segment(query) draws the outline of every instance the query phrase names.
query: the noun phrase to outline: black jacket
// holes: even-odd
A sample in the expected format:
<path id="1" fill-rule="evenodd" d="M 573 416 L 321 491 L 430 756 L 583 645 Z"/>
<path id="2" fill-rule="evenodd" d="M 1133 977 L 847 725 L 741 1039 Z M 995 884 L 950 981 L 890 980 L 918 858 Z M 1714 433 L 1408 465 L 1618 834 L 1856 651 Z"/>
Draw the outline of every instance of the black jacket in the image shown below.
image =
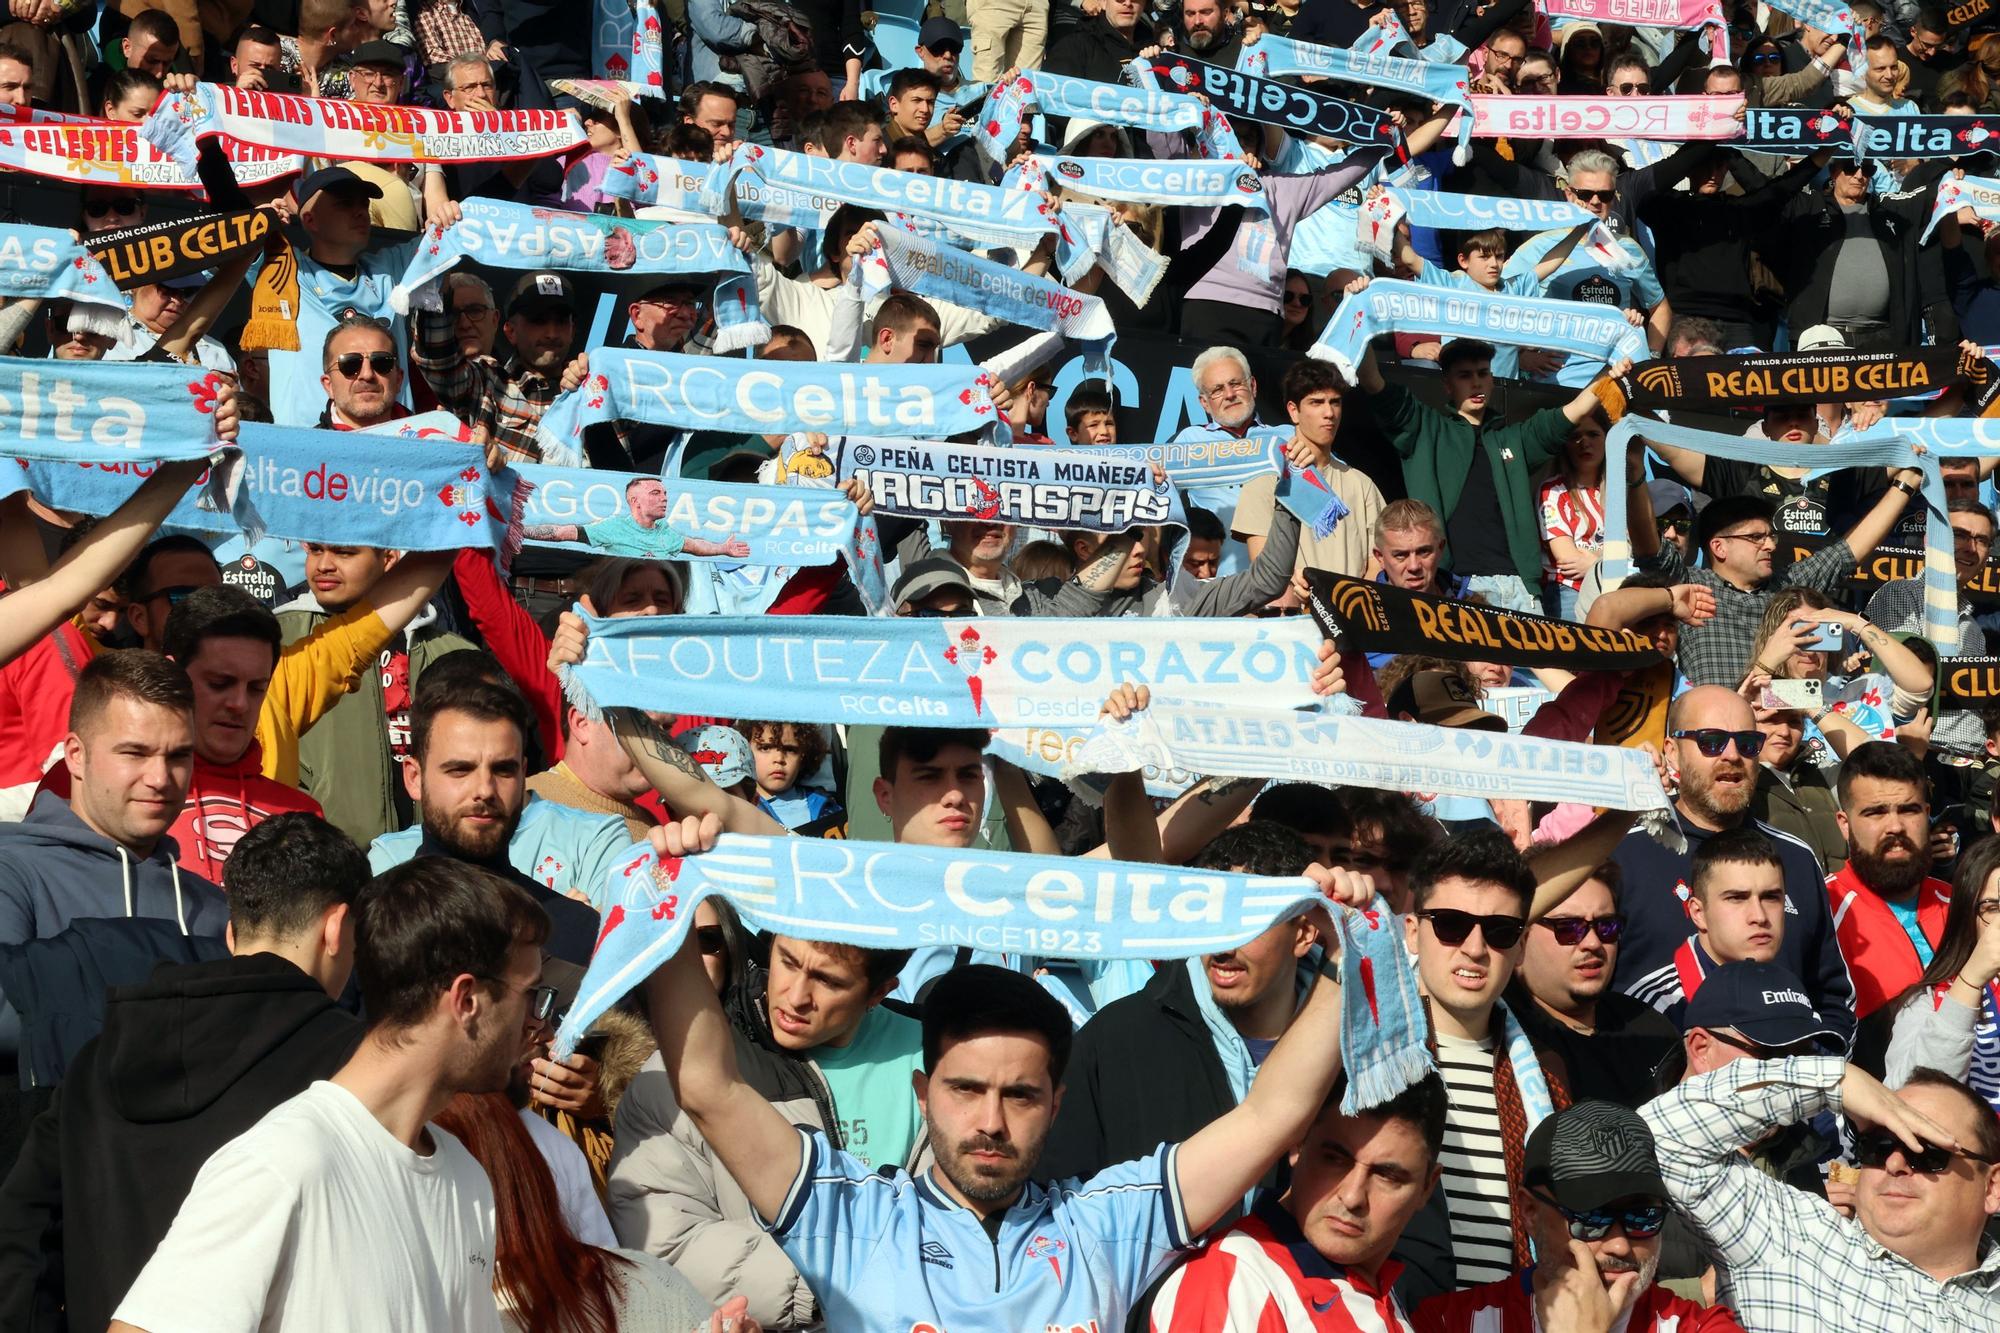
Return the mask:
<path id="1" fill-rule="evenodd" d="M 1046 1180 L 1091 1176 L 1107 1167 L 1144 1156 L 1165 1143 L 1179 1143 L 1237 1105 L 1221 1061 L 1199 1011 L 1187 967 L 1177 959 L 1161 966 L 1141 991 L 1108 1004 L 1078 1032 L 1064 1083 L 1063 1101 L 1036 1173 Z"/>
<path id="2" fill-rule="evenodd" d="M 79 1053 L 49 1110 L 34 1123 L 24 1149 L 0 1190 L 0 1329 L 60 1330 L 66 1301 L 68 1328 L 102 1329 L 169 1228 L 202 1165 L 215 1150 L 251 1127 L 270 1109 L 339 1069 L 359 1041 L 363 1027 L 300 969 L 276 955 L 258 954 L 181 966 L 162 966 L 145 984 L 113 990 L 108 1000 L 102 1034 Z"/>
<path id="3" fill-rule="evenodd" d="M 1120 82 L 1123 65 L 1138 56 L 1142 49 L 1156 44 L 1155 29 L 1142 17 L 1128 36 L 1118 33 L 1101 14 L 1089 19 L 1054 43 L 1044 62 L 1047 72 L 1115 84 Z"/>
<path id="4" fill-rule="evenodd" d="M 1666 181 L 1639 206 L 1637 213 L 1652 231 L 1655 245 L 1655 270 L 1675 314 L 1753 323 L 1758 314 L 1750 274 L 1751 252 L 1817 170 L 1809 157 L 1784 173 L 1749 187 L 1745 193 L 1704 195 L 1672 188 L 1678 181 Z M 1707 163 L 1698 159 L 1688 164 L 1690 172 Z"/>
<path id="5" fill-rule="evenodd" d="M 1941 282 L 1934 290 L 1924 291 L 1916 239 L 1930 215 L 1935 183 L 1953 165 L 1948 158 L 1921 164 L 1905 181 L 1906 189 L 1892 195 L 1868 196 L 1866 205 L 1871 228 L 1881 248 L 1889 276 L 1890 300 L 1886 321 L 1889 332 L 1901 345 L 1919 341 L 1919 321 L 1927 305 L 1942 299 Z M 1791 329 L 1801 330 L 1826 322 L 1837 250 L 1845 235 L 1841 211 L 1827 188 L 1816 188 L 1798 195 L 1787 207 L 1770 252 L 1788 297 L 1788 318 Z"/>

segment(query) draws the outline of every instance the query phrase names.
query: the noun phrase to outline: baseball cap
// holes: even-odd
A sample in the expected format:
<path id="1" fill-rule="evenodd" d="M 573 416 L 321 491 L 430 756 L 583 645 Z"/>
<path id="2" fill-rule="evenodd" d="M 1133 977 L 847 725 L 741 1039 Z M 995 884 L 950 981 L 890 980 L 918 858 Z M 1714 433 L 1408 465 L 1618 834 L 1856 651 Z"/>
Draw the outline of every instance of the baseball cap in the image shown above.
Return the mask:
<path id="1" fill-rule="evenodd" d="M 947 48 L 962 50 L 965 42 L 964 30 L 958 23 L 941 15 L 930 18 L 923 23 L 919 31 L 917 44 L 936 54 L 943 54 Z"/>
<path id="2" fill-rule="evenodd" d="M 1707 502 L 1696 498 L 1691 490 L 1682 483 L 1664 479 L 1647 482 L 1647 488 L 1653 510 L 1656 516 L 1675 508 L 1686 508 L 1691 514 L 1698 511 Z"/>
<path id="3" fill-rule="evenodd" d="M 1456 673 L 1435 669 L 1415 671 L 1397 687 L 1386 702 L 1389 715 L 1407 714 L 1419 722 L 1438 726 L 1499 731 L 1507 730 L 1505 718 L 1479 708 L 1476 694 Z"/>
<path id="4" fill-rule="evenodd" d="M 754 776 L 754 768 L 749 743 L 737 729 L 717 724 L 709 724 L 685 730 L 673 736 L 673 743 L 696 761 L 719 788 L 729 789 Z"/>
<path id="5" fill-rule="evenodd" d="M 908 603 L 921 601 L 939 592 L 954 589 L 962 590 L 970 600 L 975 594 L 966 572 L 956 561 L 944 556 L 933 556 L 916 561 L 905 567 L 891 592 L 891 603 L 898 608 Z"/>
<path id="6" fill-rule="evenodd" d="M 510 317 L 524 305 L 559 305 L 574 309 L 575 291 L 570 281 L 563 275 L 548 271 L 538 271 L 524 275 L 513 287 L 507 301 L 505 313 Z"/>
<path id="7" fill-rule="evenodd" d="M 356 191 L 372 198 L 382 198 L 380 186 L 361 177 L 346 167 L 334 166 L 314 171 L 300 178 L 293 188 L 293 199 L 302 207 L 321 191 L 329 189 L 340 189 Z"/>
<path id="8" fill-rule="evenodd" d="M 1742 960 L 1724 965 L 1708 975 L 1684 1009 L 1682 1028 L 1732 1029 L 1760 1046 L 1776 1048 L 1812 1040 L 1840 1050 L 1842 1039 L 1813 1006 L 1796 974 L 1778 963 Z"/>
<path id="9" fill-rule="evenodd" d="M 1846 350 L 1851 346 L 1844 334 L 1828 324 L 1818 324 L 1806 329 L 1797 340 L 1795 351 L 1807 351 L 1833 349 Z"/>
<path id="10" fill-rule="evenodd" d="M 349 57 L 349 65 L 392 65 L 401 70 L 405 65 L 409 54 L 404 48 L 386 40 L 376 39 L 364 43 L 355 49 Z"/>
<path id="11" fill-rule="evenodd" d="M 1605 1101 L 1587 1100 L 1558 1111 L 1543 1119 L 1528 1137 L 1523 1152 L 1522 1182 L 1525 1187 L 1544 1191 L 1562 1207 L 1573 1212 L 1591 1212 L 1621 1199 L 1642 1198 L 1665 1200 L 1670 1198 L 1658 1165 L 1655 1140 L 1648 1126 L 1633 1110 Z"/>

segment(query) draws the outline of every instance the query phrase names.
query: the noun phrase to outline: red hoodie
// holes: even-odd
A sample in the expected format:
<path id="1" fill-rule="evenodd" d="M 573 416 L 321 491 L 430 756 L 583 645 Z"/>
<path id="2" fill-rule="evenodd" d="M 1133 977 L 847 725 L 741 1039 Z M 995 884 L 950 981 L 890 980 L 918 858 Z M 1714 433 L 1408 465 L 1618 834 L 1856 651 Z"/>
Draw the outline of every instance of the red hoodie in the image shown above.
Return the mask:
<path id="1" fill-rule="evenodd" d="M 100 650 L 94 638 L 67 620 L 0 669 L 0 788 L 32 784 L 42 779 L 45 761 L 56 755 L 68 731 L 68 718 L 77 675 Z"/>
<path id="2" fill-rule="evenodd" d="M 1920 980 L 1925 968 L 1913 942 L 1884 898 L 1862 884 L 1850 863 L 1826 880 L 1837 940 L 1854 984 L 1856 1020 L 1862 1020 Z M 1951 884 L 1929 877 L 1919 887 L 1917 895 L 1917 923 L 1934 950 L 1941 940 L 1951 895 Z"/>
<path id="3" fill-rule="evenodd" d="M 304 812 L 323 817 L 322 806 L 307 793 L 262 775 L 260 746 L 253 742 L 233 764 L 215 764 L 196 756 L 186 805 L 168 832 L 178 846 L 180 863 L 219 886 L 223 883 L 223 868 L 238 839 L 261 822 L 281 813 Z M 71 776 L 66 764 L 60 761 L 45 775 L 40 790 L 52 792 L 67 802 L 70 796 Z"/>

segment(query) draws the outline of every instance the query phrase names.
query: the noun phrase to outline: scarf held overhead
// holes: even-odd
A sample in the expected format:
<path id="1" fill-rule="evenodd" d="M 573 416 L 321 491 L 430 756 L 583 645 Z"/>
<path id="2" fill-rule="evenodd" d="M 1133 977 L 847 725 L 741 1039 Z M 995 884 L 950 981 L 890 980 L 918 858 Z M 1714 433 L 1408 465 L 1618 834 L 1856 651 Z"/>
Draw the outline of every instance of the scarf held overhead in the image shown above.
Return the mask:
<path id="1" fill-rule="evenodd" d="M 99 120 L 27 107 L 0 107 L 0 166 L 40 176 L 85 184 L 192 190 L 202 188 L 191 163 L 182 164 L 142 138 L 137 124 Z M 240 185 L 264 185 L 302 171 L 304 162 L 298 155 L 224 139 L 223 150 Z"/>
<path id="2" fill-rule="evenodd" d="M 523 516 L 527 544 L 650 560 L 707 559 L 786 567 L 829 565 L 852 549 L 859 514 L 854 503 L 836 491 L 671 479 L 645 475 L 525 464 L 510 470 L 528 485 Z M 697 556 L 683 550 L 687 537 L 723 544 L 736 537 L 750 548 L 744 554 Z"/>
<path id="3" fill-rule="evenodd" d="M 89 252 L 122 291 L 204 271 L 253 248 L 264 246 L 272 215 L 268 210 L 257 209 L 154 222 L 89 237 Z M 0 251 L 0 268 L 5 266 L 4 251 Z"/>
<path id="4" fill-rule="evenodd" d="M 1200 128 L 1204 109 L 1198 99 L 1188 95 L 1054 74 L 1041 70 L 1024 70 L 1014 79 L 1000 84 L 990 92 L 974 139 L 987 159 L 996 166 L 1004 163 L 1026 117 L 1035 112 L 1067 119 L 1081 118 L 1134 129 L 1167 133 Z"/>
<path id="5" fill-rule="evenodd" d="M 1495 661 L 1519 667 L 1555 667 L 1570 670 L 1631 670 L 1655 665 L 1663 659 L 1650 643 L 1630 630 L 1612 630 L 1492 607 L 1317 570 L 1307 570 L 1310 613 L 1329 637 L 1343 640 L 1348 650 L 1367 653 L 1426 654 L 1454 661 Z"/>
<path id="6" fill-rule="evenodd" d="M 613 870 L 603 891 L 603 918 L 593 958 L 555 1041 L 559 1051 L 571 1050 L 593 1021 L 681 948 L 692 928 L 700 901 L 721 897 L 753 928 L 809 940 L 875 949 L 967 947 L 991 952 L 1089 960 L 1178 958 L 1230 949 L 1327 900 L 1303 877 L 1260 877 L 1170 866 L 863 842 L 724 834 L 710 852 L 675 859 L 639 849 Z"/>
<path id="7" fill-rule="evenodd" d="M 107 273 L 94 252 L 85 250 L 67 230 L 17 224 L 0 224 L 0 294 L 10 298 L 53 300 L 67 299 L 125 308 L 129 305 L 115 273 Z"/>
<path id="8" fill-rule="evenodd" d="M 1592 303 L 1443 289 L 1408 281 L 1384 279 L 1344 298 L 1309 354 L 1332 363 L 1351 382 L 1370 342 L 1382 334 L 1450 329 L 1458 337 L 1476 337 L 1494 343 L 1559 351 L 1594 361 L 1641 360 L 1649 354 L 1643 332 L 1627 322 L 1621 311 Z"/>
<path id="9" fill-rule="evenodd" d="M 1274 707 L 1308 707 L 1317 701 L 1310 688 L 1321 634 L 1306 620 L 1269 621 L 1164 617 L 1086 618 L 857 618 L 801 615 L 774 626 L 770 618 L 707 618 L 698 627 L 676 617 L 586 619 L 590 636 L 586 661 L 562 670 L 566 688 L 581 707 L 636 707 L 755 720 L 945 727 L 1000 727 L 1094 718 L 1114 686 L 1129 681 L 1197 702 L 1235 704 L 1249 691 Z"/>
<path id="10" fill-rule="evenodd" d="M 1538 139 L 1571 138 L 1612 138 L 1671 141 L 1732 139 L 1740 135 L 1742 127 L 1736 115 L 1743 107 L 1742 96 L 1638 96 L 1474 95 L 1470 98 L 1473 111 L 1472 137 Z"/>
<path id="11" fill-rule="evenodd" d="M 1388 114 L 1367 105 L 1163 51 L 1150 61 L 1150 72 L 1182 92 L 1202 94 L 1225 116 L 1273 126 L 1301 135 L 1329 137 L 1351 145 L 1400 145 L 1402 135 Z"/>
<path id="12" fill-rule="evenodd" d="M 1981 387 L 1994 375 L 1993 363 L 1953 347 L 1927 347 L 1899 351 L 1865 352 L 1834 350 L 1746 356 L 1717 355 L 1679 358 L 1645 363 L 1619 379 L 1618 387 L 1633 407 L 1648 411 L 1664 408 L 1703 412 L 1801 402 L 1862 402 L 1931 394 L 1963 378 Z"/>
<path id="13" fill-rule="evenodd" d="M 990 374 L 970 365 L 882 365 L 804 362 L 772 363 L 599 347 L 590 351 L 590 373 L 579 389 L 560 395 L 544 413 L 536 429 L 543 447 L 563 456 L 582 456 L 581 437 L 585 426 L 619 420 L 694 429 L 763 434 L 861 429 L 873 434 L 940 437 L 987 429 L 995 423 Z"/>
<path id="14" fill-rule="evenodd" d="M 1268 198 L 1257 172 L 1238 160 L 1153 160 L 1078 158 L 1039 149 L 1016 163 L 1002 179 L 1001 189 L 1024 193 L 1041 191 L 1050 180 L 1068 191 L 1109 200 L 1190 207 L 1246 207 L 1268 212 Z"/>
<path id="15" fill-rule="evenodd" d="M 219 449 L 212 416 L 222 378 L 214 372 L 172 364 L 48 360 L 7 357 L 0 359 L 0 449 L 8 457 L 64 463 L 131 466 L 208 457 Z"/>
<path id="16" fill-rule="evenodd" d="M 1134 526 L 1187 525 L 1178 491 L 1170 485 L 1155 485 L 1149 464 L 1102 456 L 1097 450 L 1075 451 L 1043 447 L 1000 447 L 960 445 L 943 442 L 848 437 L 841 444 L 837 473 L 841 479 L 857 478 L 869 487 L 877 511 L 904 517 L 1120 533 Z"/>

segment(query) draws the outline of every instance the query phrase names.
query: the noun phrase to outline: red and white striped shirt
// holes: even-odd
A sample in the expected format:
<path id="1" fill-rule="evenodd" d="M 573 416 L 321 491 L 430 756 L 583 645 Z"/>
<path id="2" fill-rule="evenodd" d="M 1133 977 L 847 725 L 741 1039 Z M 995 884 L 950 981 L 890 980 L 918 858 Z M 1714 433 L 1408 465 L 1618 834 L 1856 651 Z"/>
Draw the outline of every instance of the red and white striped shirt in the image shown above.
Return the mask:
<path id="1" fill-rule="evenodd" d="M 1401 1267 L 1392 1261 L 1383 1264 L 1375 1285 L 1328 1261 L 1307 1243 L 1291 1216 L 1274 1203 L 1263 1202 L 1247 1217 L 1215 1236 L 1161 1285 L 1150 1312 L 1150 1333 L 1413 1333 L 1390 1287 Z"/>

